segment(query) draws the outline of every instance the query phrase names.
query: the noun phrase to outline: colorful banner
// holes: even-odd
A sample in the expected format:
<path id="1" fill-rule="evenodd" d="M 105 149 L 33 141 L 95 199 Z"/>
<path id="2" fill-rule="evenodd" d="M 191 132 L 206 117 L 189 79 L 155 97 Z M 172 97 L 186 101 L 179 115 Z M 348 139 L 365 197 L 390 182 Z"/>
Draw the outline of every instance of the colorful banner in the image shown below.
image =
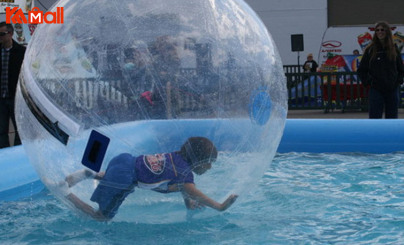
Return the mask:
<path id="1" fill-rule="evenodd" d="M 8 7 L 12 8 L 15 7 L 21 8 L 24 13 L 28 13 L 28 11 L 32 9 L 34 6 L 33 0 L 0 0 L 0 14 L 5 14 L 5 8 Z"/>
<path id="2" fill-rule="evenodd" d="M 372 40 L 373 28 L 363 26 L 357 27 L 354 26 L 350 27 L 332 27 L 328 28 L 323 38 L 319 56 L 320 71 L 325 72 L 345 72 L 356 71 L 359 65 L 364 50 L 371 41 Z M 398 26 L 392 26 L 392 30 L 394 41 L 403 55 L 404 49 L 404 28 L 403 24 Z M 355 50 L 359 52 L 358 56 L 353 54 Z"/>
<path id="3" fill-rule="evenodd" d="M 13 24 L 14 30 L 14 32 L 13 39 L 19 43 L 23 45 L 27 45 L 32 36 L 34 31 L 36 27 L 36 25 L 30 24 L 20 24 L 16 23 L 18 24 Z"/>
<path id="4" fill-rule="evenodd" d="M 360 62 L 362 58 L 362 55 L 337 55 L 333 56 L 331 55 L 322 63 L 321 68 L 321 72 L 356 72 L 359 66 Z M 404 60 L 404 54 L 400 54 L 402 55 L 402 59 Z"/>

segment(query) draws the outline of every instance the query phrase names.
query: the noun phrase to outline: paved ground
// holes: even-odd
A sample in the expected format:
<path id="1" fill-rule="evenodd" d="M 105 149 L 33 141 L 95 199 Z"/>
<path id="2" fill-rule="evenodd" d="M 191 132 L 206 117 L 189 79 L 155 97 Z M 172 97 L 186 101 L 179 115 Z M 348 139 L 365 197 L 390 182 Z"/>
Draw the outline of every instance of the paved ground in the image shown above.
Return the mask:
<path id="1" fill-rule="evenodd" d="M 306 118 L 317 119 L 315 118 L 321 119 L 319 118 L 326 119 L 367 119 L 368 117 L 368 112 L 355 111 L 351 111 L 341 112 L 341 110 L 336 110 L 326 113 L 325 114 L 323 110 L 289 110 L 288 113 L 288 117 L 286 118 L 296 118 L 294 119 L 301 118 Z M 400 119 L 404 119 L 404 109 L 399 109 L 399 117 Z"/>

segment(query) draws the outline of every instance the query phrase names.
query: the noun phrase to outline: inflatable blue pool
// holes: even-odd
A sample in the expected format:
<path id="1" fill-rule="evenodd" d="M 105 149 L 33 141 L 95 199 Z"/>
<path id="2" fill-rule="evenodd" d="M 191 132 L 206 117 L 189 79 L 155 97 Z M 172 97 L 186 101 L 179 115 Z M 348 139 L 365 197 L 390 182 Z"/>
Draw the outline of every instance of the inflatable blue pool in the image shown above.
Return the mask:
<path id="1" fill-rule="evenodd" d="M 379 154 L 390 153 L 404 150 L 404 120 L 378 120 L 356 119 L 340 119 L 336 120 L 326 119 L 287 119 L 285 128 L 282 139 L 278 148 L 278 153 L 297 152 L 328 153 L 345 152 L 359 152 Z M 0 150 L 1 159 L 0 160 L 0 201 L 5 201 L 16 200 L 28 197 L 40 192 L 44 187 L 34 169 L 30 164 L 22 146 L 18 146 Z M 219 150 L 227 147 L 218 143 Z M 203 132 L 203 124 L 201 124 L 200 132 Z M 230 131 L 228 132 L 228 137 L 232 137 Z"/>

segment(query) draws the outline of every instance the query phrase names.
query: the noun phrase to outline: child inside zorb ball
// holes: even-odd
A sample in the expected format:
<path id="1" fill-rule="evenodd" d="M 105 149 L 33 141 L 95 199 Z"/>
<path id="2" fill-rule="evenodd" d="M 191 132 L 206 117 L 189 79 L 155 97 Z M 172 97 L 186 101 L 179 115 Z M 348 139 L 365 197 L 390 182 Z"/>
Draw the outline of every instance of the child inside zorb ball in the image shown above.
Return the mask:
<path id="1" fill-rule="evenodd" d="M 189 137 L 182 146 L 180 150 L 175 152 L 150 155 L 133 156 L 128 153 L 124 153 L 117 156 L 111 160 L 105 172 L 101 172 L 96 174 L 90 170 L 81 170 L 66 177 L 65 180 L 58 184 L 64 195 L 77 208 L 95 219 L 103 221 L 112 219 L 117 213 L 120 206 L 127 196 L 134 191 L 135 187 L 148 189 L 162 193 L 181 192 L 184 199 L 185 204 L 188 209 L 195 209 L 207 206 L 220 211 L 224 211 L 234 203 L 238 196 L 234 194 L 230 195 L 223 203 L 219 203 L 207 196 L 195 186 L 193 173 L 201 175 L 211 168 L 212 164 L 217 159 L 217 150 L 213 143 L 208 139 L 204 137 Z M 70 191 L 70 187 L 87 178 L 99 179 L 99 183 L 91 197 L 91 201 L 98 203 L 100 209 L 96 210 L 88 204 L 83 201 Z"/>

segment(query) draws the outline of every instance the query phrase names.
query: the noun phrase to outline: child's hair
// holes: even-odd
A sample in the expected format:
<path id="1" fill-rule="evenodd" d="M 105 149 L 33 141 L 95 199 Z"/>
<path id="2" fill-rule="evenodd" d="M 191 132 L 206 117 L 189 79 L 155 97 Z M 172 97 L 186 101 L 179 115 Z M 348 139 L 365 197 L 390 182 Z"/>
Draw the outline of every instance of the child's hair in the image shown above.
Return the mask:
<path id="1" fill-rule="evenodd" d="M 218 153 L 216 148 L 212 142 L 208 139 L 204 137 L 191 137 L 186 140 L 186 141 L 182 146 L 179 152 L 179 153 L 184 159 L 186 161 L 192 165 L 197 162 L 208 160 L 212 162 L 216 160 Z"/>

